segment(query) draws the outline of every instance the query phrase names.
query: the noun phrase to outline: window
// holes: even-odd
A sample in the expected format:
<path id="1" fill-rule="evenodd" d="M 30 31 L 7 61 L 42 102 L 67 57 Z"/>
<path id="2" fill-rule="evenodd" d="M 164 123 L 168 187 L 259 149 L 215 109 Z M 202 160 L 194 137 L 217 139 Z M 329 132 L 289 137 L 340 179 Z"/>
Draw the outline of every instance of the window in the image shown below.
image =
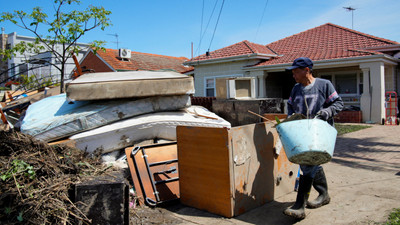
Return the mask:
<path id="1" fill-rule="evenodd" d="M 215 79 L 213 78 L 208 78 L 210 79 L 206 79 L 206 86 L 205 84 L 206 89 L 205 91 L 206 97 L 214 97 L 215 95 Z"/>
<path id="2" fill-rule="evenodd" d="M 345 106 L 360 106 L 360 97 L 362 93 L 363 89 L 363 74 L 358 71 L 337 71 L 330 74 L 324 74 L 320 76 L 320 77 L 331 81 L 339 95 L 341 96 Z"/>
<path id="3" fill-rule="evenodd" d="M 335 83 L 336 89 L 339 94 L 357 94 L 357 74 L 341 74 L 335 76 Z"/>
<path id="4" fill-rule="evenodd" d="M 13 77 L 15 74 L 16 73 L 15 68 L 15 64 L 13 63 L 11 63 L 10 68 L 11 66 L 10 71 L 10 77 Z"/>
<path id="5" fill-rule="evenodd" d="M 360 95 L 364 94 L 363 93 L 363 73 L 360 74 L 359 90 Z"/>
<path id="6" fill-rule="evenodd" d="M 22 75 L 20 74 L 27 75 L 28 69 L 28 65 L 26 64 L 20 64 L 19 67 L 19 74 Z"/>

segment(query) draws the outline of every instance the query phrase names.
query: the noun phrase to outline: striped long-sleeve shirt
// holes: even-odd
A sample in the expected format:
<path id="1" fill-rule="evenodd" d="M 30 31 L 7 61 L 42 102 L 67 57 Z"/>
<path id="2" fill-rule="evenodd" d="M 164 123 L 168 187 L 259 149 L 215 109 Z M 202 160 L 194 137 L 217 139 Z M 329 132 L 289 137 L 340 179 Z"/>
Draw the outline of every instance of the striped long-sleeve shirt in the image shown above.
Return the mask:
<path id="1" fill-rule="evenodd" d="M 326 109 L 329 115 L 328 123 L 333 125 L 333 116 L 335 115 L 343 109 L 343 102 L 341 98 L 338 94 L 330 81 L 325 79 L 315 78 L 313 83 L 305 87 L 298 83 L 294 86 L 291 92 L 288 102 L 288 114 L 289 116 L 295 113 L 300 113 L 310 118 L 314 118 L 317 113 L 322 109 Z"/>

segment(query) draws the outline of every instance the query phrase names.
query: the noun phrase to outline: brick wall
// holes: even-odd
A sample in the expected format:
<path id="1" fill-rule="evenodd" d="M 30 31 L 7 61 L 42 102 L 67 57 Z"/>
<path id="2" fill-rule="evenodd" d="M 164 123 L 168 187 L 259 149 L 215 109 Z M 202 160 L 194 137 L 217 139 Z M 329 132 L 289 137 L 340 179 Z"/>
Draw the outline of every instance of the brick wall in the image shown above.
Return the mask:
<path id="1" fill-rule="evenodd" d="M 339 114 L 334 117 L 334 121 L 336 122 L 343 123 L 361 123 L 362 121 L 362 112 L 360 111 L 340 111 Z"/>
<path id="2" fill-rule="evenodd" d="M 98 56 L 93 54 L 93 52 L 89 52 L 85 59 L 82 61 L 81 66 L 82 70 L 94 70 L 94 72 L 112 72 L 112 69 L 108 66 L 100 59 L 99 60 Z M 101 51 L 100 49 L 99 51 Z"/>

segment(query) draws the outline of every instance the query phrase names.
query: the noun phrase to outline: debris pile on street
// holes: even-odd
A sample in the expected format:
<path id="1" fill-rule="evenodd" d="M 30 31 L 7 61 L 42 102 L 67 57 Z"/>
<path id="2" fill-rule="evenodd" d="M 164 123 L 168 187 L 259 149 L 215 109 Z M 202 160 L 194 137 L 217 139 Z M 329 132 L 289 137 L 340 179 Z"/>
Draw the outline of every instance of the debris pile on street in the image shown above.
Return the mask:
<path id="1" fill-rule="evenodd" d="M 47 98 L 30 105 L 21 123 L 21 132 L 29 134 L 40 140 L 49 142 L 63 139 L 67 141 L 73 146 L 90 153 L 98 152 L 106 153 L 120 150 L 146 140 L 160 139 L 172 141 L 176 141 L 176 126 L 181 125 L 216 127 L 230 127 L 230 123 L 215 114 L 200 106 L 191 106 L 190 95 L 194 93 L 193 78 L 173 72 L 131 71 L 127 72 L 93 73 L 82 75 L 67 85 L 66 89 L 67 93 L 54 96 Z"/>
<path id="2" fill-rule="evenodd" d="M 127 160 L 133 155 L 126 155 L 124 150 L 138 146 L 154 145 L 158 143 L 166 143 L 174 146 L 174 169 L 165 170 L 163 164 L 155 173 L 156 180 L 154 184 L 169 187 L 168 182 L 173 181 L 178 184 L 176 150 L 177 133 L 175 129 L 179 126 L 192 126 L 222 128 L 228 129 L 232 126 L 229 122 L 201 106 L 192 106 L 190 96 L 194 93 L 193 78 L 173 72 L 130 71 L 124 72 L 98 73 L 83 75 L 67 85 L 66 93 L 51 96 L 30 104 L 16 123 L 7 123 L 21 132 L 14 131 L 2 131 L 2 139 L 6 140 L 1 142 L 1 176 L 2 180 L 1 195 L 2 210 L 6 213 L 0 220 L 9 223 L 21 221 L 36 224 L 42 223 L 46 224 L 73 223 L 77 221 L 85 223 L 99 223 L 114 221 L 125 223 L 129 210 L 127 203 L 129 199 L 126 194 L 130 189 L 125 181 L 129 175 L 120 170 L 115 177 L 107 170 L 128 167 Z M 134 183 L 135 197 L 140 205 L 142 198 L 139 185 Z M 175 193 L 172 197 L 176 199 L 179 195 L 179 186 L 175 185 Z M 163 161 L 164 151 L 154 152 Z M 164 196 L 157 196 L 157 203 L 163 202 Z M 138 165 L 129 165 L 130 169 Z M 151 163 L 146 165 L 156 168 Z M 106 210 L 109 214 L 101 213 Z M 171 174 L 176 177 L 170 179 Z"/>
<path id="3" fill-rule="evenodd" d="M 90 224 L 90 220 L 80 211 L 77 208 L 70 198 L 68 192 L 74 184 L 86 177 L 97 176 L 106 172 L 109 168 L 104 165 L 96 158 L 90 158 L 86 157 L 86 153 L 77 149 L 59 145 L 50 146 L 46 143 L 35 139 L 28 135 L 23 134 L 19 132 L 0 130 L 0 174 L 1 178 L 0 193 L 0 223 L 5 224 L 25 223 L 34 224 L 70 224 L 79 221 Z"/>

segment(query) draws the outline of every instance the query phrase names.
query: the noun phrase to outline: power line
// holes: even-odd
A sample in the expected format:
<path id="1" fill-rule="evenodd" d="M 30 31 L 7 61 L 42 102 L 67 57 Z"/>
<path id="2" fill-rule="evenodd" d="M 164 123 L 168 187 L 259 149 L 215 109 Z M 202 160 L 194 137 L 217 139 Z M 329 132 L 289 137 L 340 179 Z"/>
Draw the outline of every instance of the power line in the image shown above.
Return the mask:
<path id="1" fill-rule="evenodd" d="M 216 0 L 216 1 L 213 8 L 212 12 L 208 21 L 205 29 L 200 39 L 199 45 L 196 50 L 195 53 L 195 55 L 199 54 L 201 44 L 202 40 L 203 39 L 205 34 L 207 30 L 213 15 L 217 4 L 219 0 Z"/>
<path id="2" fill-rule="evenodd" d="M 203 23 L 204 11 L 204 4 L 205 0 L 203 0 L 202 3 L 202 9 L 201 22 L 201 26 L 199 40 L 199 48 L 200 48 L 202 36 Z"/>
<path id="3" fill-rule="evenodd" d="M 255 41 L 258 35 L 259 29 L 261 25 L 263 19 L 267 6 L 269 2 L 269 0 L 267 0 L 262 13 L 262 16 L 258 25 L 255 37 Z"/>
<path id="4" fill-rule="evenodd" d="M 214 36 L 216 31 L 217 27 L 220 17 L 224 4 L 224 1 L 226 0 L 223 0 L 220 10 L 217 20 L 214 30 L 211 41 L 210 40 L 210 44 L 207 52 L 209 52 Z"/>

